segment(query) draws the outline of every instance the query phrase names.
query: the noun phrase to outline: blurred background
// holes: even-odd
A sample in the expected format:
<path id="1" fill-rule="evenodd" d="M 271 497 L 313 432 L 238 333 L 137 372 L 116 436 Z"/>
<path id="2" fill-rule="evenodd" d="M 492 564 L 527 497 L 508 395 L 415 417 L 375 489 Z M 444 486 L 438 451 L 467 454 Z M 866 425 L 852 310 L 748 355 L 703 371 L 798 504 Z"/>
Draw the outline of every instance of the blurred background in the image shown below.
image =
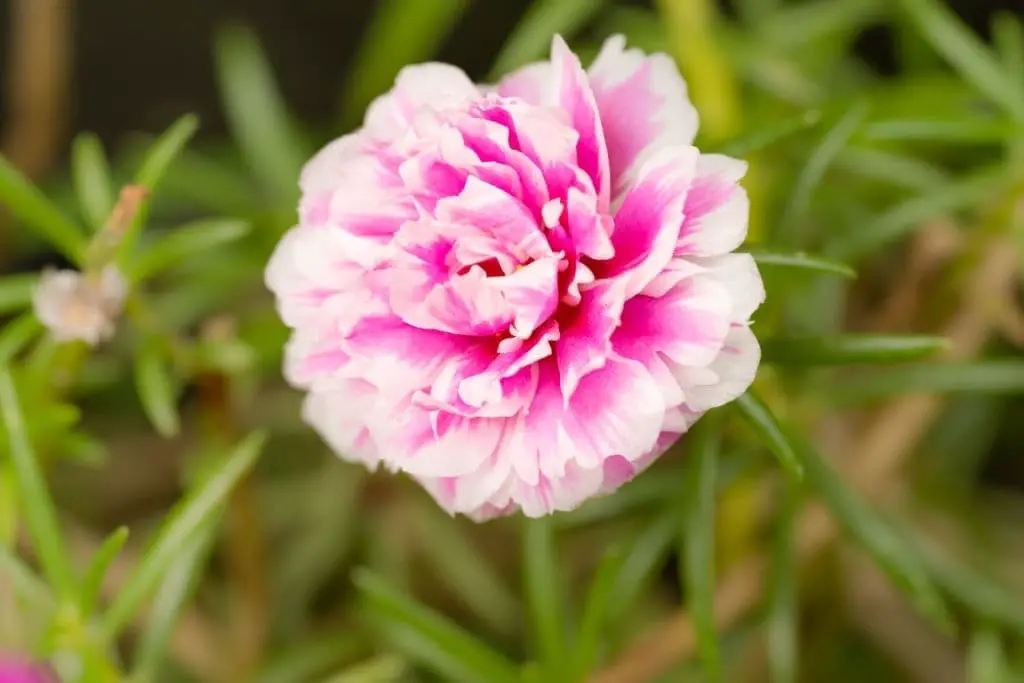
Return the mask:
<path id="1" fill-rule="evenodd" d="M 160 567 L 155 598 L 110 646 L 133 681 L 463 681 L 491 683 L 482 660 L 534 661 L 555 639 L 580 666 L 561 677 L 528 663 L 522 680 L 627 683 L 715 680 L 697 658 L 692 578 L 687 580 L 688 462 L 678 448 L 617 494 L 552 519 L 539 547 L 516 518 L 477 525 L 448 517 L 404 479 L 368 473 L 335 459 L 300 421 L 300 397 L 280 380 L 281 349 L 287 336 L 262 285 L 263 263 L 294 217 L 298 168 L 321 145 L 358 125 L 363 110 L 405 64 L 428 60 L 454 62 L 480 83 L 546 55 L 552 33 L 562 32 L 587 64 L 606 36 L 624 32 L 631 45 L 676 57 L 702 117 L 700 146 L 749 159 L 752 208 L 750 246 L 775 254 L 763 262 L 769 300 L 756 319 L 767 357 L 756 386 L 778 417 L 814 445 L 839 473 L 798 488 L 779 472 L 760 433 L 736 418 L 727 422 L 713 509 L 715 580 L 702 586 L 716 609 L 721 681 L 1008 683 L 1024 680 L 1024 11 L 1021 0 L 656 0 L 78 0 L 0 0 L 0 148 L 6 160 L 74 222 L 100 230 L 120 187 L 154 166 L 153 140 L 187 114 L 198 115 L 199 131 L 160 173 L 137 246 L 147 257 L 116 339 L 94 351 L 44 338 L 26 313 L 39 270 L 69 263 L 10 200 L 11 172 L 0 172 L 0 357 L 15 367 L 29 434 L 50 478 L 71 558 L 83 569 L 112 531 L 127 524 L 132 535 L 105 575 L 102 603 L 116 598 L 146 555 L 149 540 L 179 498 L 206 479 L 220 456 L 253 428 L 270 431 L 259 462 Z M 0 579 L 0 649 L 53 652 L 53 616 L 21 592 Z M 34 571 L 36 557 L 21 528 L 22 507 L 0 476 L 0 527 L 13 550 L 0 569 Z M 908 335 L 944 336 L 945 348 Z M 933 583 L 944 614 L 928 607 Z M 804 252 L 833 260 L 801 265 Z M 556 601 L 555 617 L 536 606 Z"/>

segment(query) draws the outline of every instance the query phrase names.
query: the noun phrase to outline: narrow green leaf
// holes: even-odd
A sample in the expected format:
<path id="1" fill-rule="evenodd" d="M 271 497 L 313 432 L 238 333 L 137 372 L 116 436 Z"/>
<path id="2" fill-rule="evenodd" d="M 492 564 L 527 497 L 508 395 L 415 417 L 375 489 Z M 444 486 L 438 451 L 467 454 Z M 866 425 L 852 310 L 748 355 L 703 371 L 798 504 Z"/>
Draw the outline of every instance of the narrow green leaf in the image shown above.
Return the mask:
<path id="1" fill-rule="evenodd" d="M 860 135 L 864 140 L 880 142 L 914 142 L 944 144 L 999 144 L 1020 131 L 1020 126 L 1012 121 L 994 120 L 979 117 L 971 120 L 925 120 L 899 119 L 874 121 L 865 125 Z"/>
<path id="2" fill-rule="evenodd" d="M 76 196 L 81 211 L 89 227 L 96 231 L 103 227 L 113 208 L 115 200 L 115 192 L 108 161 L 101 142 L 97 136 L 91 133 L 82 133 L 74 139 L 71 161 L 72 178 Z"/>
<path id="3" fill-rule="evenodd" d="M 837 35 L 854 32 L 871 21 L 880 17 L 885 7 L 884 0 L 816 0 L 790 5 L 783 5 L 753 29 L 765 38 L 778 51 L 789 49 L 815 41 L 836 40 Z"/>
<path id="4" fill-rule="evenodd" d="M 762 346 L 762 357 L 767 362 L 785 366 L 825 366 L 851 364 L 870 364 L 895 363 L 918 359 L 932 355 L 948 346 L 946 338 L 918 335 L 849 334 L 824 337 L 777 337 L 765 340 Z"/>
<path id="5" fill-rule="evenodd" d="M 249 29 L 237 25 L 221 29 L 216 38 L 216 63 L 220 93 L 232 133 L 251 171 L 276 197 L 281 204 L 290 208 L 298 194 L 297 180 L 305 158 L 305 146 L 295 129 L 286 105 L 277 85 L 272 68 L 255 34 Z"/>
<path id="6" fill-rule="evenodd" d="M 848 405 L 900 395 L 923 393 L 967 393 L 1009 395 L 1024 394 L 1024 361 L 1016 359 L 1002 359 L 950 364 L 944 363 L 916 364 L 844 377 L 842 382 L 830 382 L 827 393 L 829 399 L 840 405 Z"/>
<path id="7" fill-rule="evenodd" d="M 849 266 L 837 261 L 821 257 L 808 255 L 802 252 L 792 253 L 780 253 L 752 250 L 751 254 L 759 266 L 779 267 L 799 269 L 834 275 L 851 279 L 856 278 L 856 271 Z"/>
<path id="8" fill-rule="evenodd" d="M 946 628 L 952 623 L 943 599 L 932 582 L 924 560 L 911 541 L 900 533 L 852 490 L 846 484 L 833 468 L 807 444 L 788 433 L 791 445 L 801 458 L 810 488 L 824 503 L 832 517 L 851 539 L 855 541 L 912 601 L 922 612 L 940 626 Z"/>
<path id="9" fill-rule="evenodd" d="M 8 364 L 35 338 L 42 329 L 42 325 L 33 312 L 28 312 L 5 324 L 0 333 L 0 365 Z"/>
<path id="10" fill-rule="evenodd" d="M 173 229 L 165 236 L 140 255 L 130 266 L 130 276 L 133 282 L 141 282 L 194 256 L 203 255 L 243 238 L 251 231 L 251 225 L 246 221 L 231 219 L 205 219 L 186 224 Z"/>
<path id="11" fill-rule="evenodd" d="M 349 626 L 344 626 L 338 629 L 325 632 L 312 632 L 280 652 L 271 654 L 260 673 L 255 677 L 253 683 L 306 683 L 315 678 L 324 676 L 360 655 L 367 652 L 366 634 Z"/>
<path id="12" fill-rule="evenodd" d="M 85 253 L 86 243 L 84 234 L 80 228 L 63 214 L 45 195 L 26 178 L 4 157 L 0 155 L 0 205 L 5 207 L 28 227 L 34 230 L 46 241 L 76 264 L 80 264 Z"/>
<path id="13" fill-rule="evenodd" d="M 0 542 L 0 580 L 9 581 L 9 585 L 14 589 L 15 594 L 31 606 L 40 610 L 39 614 L 44 614 L 54 607 L 54 600 L 50 588 L 44 580 L 40 577 L 6 544 Z"/>
<path id="14" fill-rule="evenodd" d="M 156 189 L 171 165 L 183 151 L 198 129 L 199 125 L 198 118 L 194 115 L 188 114 L 181 117 L 166 130 L 149 148 L 145 154 L 135 177 L 135 182 L 145 187 L 152 192 Z"/>
<path id="15" fill-rule="evenodd" d="M 916 157 L 885 150 L 862 147 L 847 147 L 837 160 L 837 167 L 849 172 L 884 185 L 905 188 L 919 192 L 928 191 L 949 182 L 949 175 L 935 165 Z"/>
<path id="16" fill-rule="evenodd" d="M 778 460 L 782 467 L 796 480 L 803 478 L 803 471 L 798 455 L 789 442 L 775 417 L 768 406 L 752 391 L 748 391 L 736 400 L 735 405 L 743 418 L 751 425 Z"/>
<path id="17" fill-rule="evenodd" d="M 158 433 L 165 438 L 170 438 L 178 434 L 180 427 L 177 405 L 177 396 L 176 383 L 171 374 L 171 369 L 162 352 L 162 347 L 153 342 L 143 343 L 136 353 L 134 372 L 136 388 L 145 413 Z"/>
<path id="18" fill-rule="evenodd" d="M 681 555 L 683 559 L 681 580 L 697 637 L 697 651 L 707 680 L 711 683 L 722 681 L 722 669 L 714 609 L 715 583 L 715 502 L 717 461 L 719 456 L 721 433 L 721 415 L 713 412 L 705 416 L 687 438 L 690 449 L 683 485 L 684 515 Z"/>
<path id="19" fill-rule="evenodd" d="M 111 564 L 120 552 L 129 537 L 129 529 L 122 526 L 110 534 L 99 547 L 90 562 L 81 582 L 78 603 L 82 614 L 90 615 L 97 606 L 104 579 Z"/>
<path id="20" fill-rule="evenodd" d="M 825 134 L 819 143 L 812 151 L 806 163 L 799 173 L 796 179 L 779 223 L 784 234 L 793 235 L 794 231 L 805 219 L 814 193 L 822 181 L 826 173 L 860 127 L 866 116 L 868 109 L 866 104 L 861 103 L 850 108 Z"/>
<path id="21" fill-rule="evenodd" d="M 606 552 L 594 575 L 584 603 L 584 608 L 576 638 L 574 662 L 575 680 L 586 680 L 600 660 L 602 653 L 602 648 L 616 581 L 628 556 L 621 547 Z"/>
<path id="22" fill-rule="evenodd" d="M 798 571 L 794 538 L 794 522 L 801 505 L 801 494 L 792 482 L 786 482 L 784 496 L 776 524 L 776 530 L 772 552 L 772 560 L 766 624 L 766 634 L 769 669 L 772 683 L 796 683 L 798 662 L 798 619 L 797 577 Z"/>
<path id="23" fill-rule="evenodd" d="M 566 629 L 567 625 L 563 592 L 560 583 L 562 574 L 557 555 L 554 524 L 550 517 L 523 518 L 523 545 L 522 549 L 524 590 L 526 606 L 540 659 L 548 680 L 565 680 Z"/>
<path id="24" fill-rule="evenodd" d="M 151 193 L 155 191 L 173 163 L 183 151 L 198 129 L 199 123 L 197 116 L 189 114 L 181 117 L 176 121 L 146 149 L 135 175 L 134 183 L 145 188 Z M 136 209 L 124 234 L 116 246 L 118 262 L 125 266 L 133 260 L 132 253 L 148 214 L 148 197 Z"/>
<path id="25" fill-rule="evenodd" d="M 0 409 L 7 434 L 9 454 L 13 468 L 24 518 L 45 575 L 59 598 L 65 601 L 73 601 L 76 596 L 76 586 L 70 562 L 61 533 L 56 508 L 51 498 L 37 457 L 29 441 L 19 400 L 9 368 L 5 365 L 0 365 Z"/>
<path id="26" fill-rule="evenodd" d="M 946 594 L 955 602 L 963 606 L 977 618 L 983 619 L 993 624 L 998 624 L 1016 632 L 1024 633 L 1024 602 L 1015 594 L 976 569 L 941 559 L 931 553 L 922 553 L 929 573 Z"/>
<path id="27" fill-rule="evenodd" d="M 984 170 L 953 181 L 924 194 L 901 203 L 879 216 L 873 221 L 860 225 L 854 230 L 831 240 L 826 252 L 832 257 L 847 261 L 856 261 L 905 237 L 924 222 L 937 217 L 982 204 L 986 199 L 999 193 L 1006 186 L 1006 171 L 1002 168 Z"/>
<path id="28" fill-rule="evenodd" d="M 364 663 L 353 666 L 340 673 L 334 675 L 327 678 L 323 683 L 399 683 L 407 668 L 403 660 L 395 656 L 385 655 Z"/>
<path id="29" fill-rule="evenodd" d="M 428 666 L 437 674 L 456 683 L 520 683 L 516 667 L 504 657 L 452 622 L 396 590 L 375 574 L 363 568 L 353 572 L 353 580 L 366 600 L 371 613 L 380 619 L 387 629 L 396 649 L 414 660 Z"/>
<path id="30" fill-rule="evenodd" d="M 457 520 L 443 513 L 431 502 L 428 510 L 421 511 L 417 516 L 422 525 L 422 535 L 430 541 L 424 543 L 421 551 L 425 560 L 436 568 L 438 576 L 444 576 L 447 587 L 480 617 L 482 621 L 497 632 L 509 634 L 516 631 L 520 623 L 521 613 L 519 600 L 490 561 L 459 528 Z"/>
<path id="31" fill-rule="evenodd" d="M 741 158 L 745 157 L 768 148 L 781 141 L 817 126 L 821 120 L 821 111 L 811 110 L 799 116 L 761 129 L 746 133 L 740 136 L 712 146 L 713 151 L 730 156 Z"/>
<path id="32" fill-rule="evenodd" d="M 254 432 L 237 445 L 220 466 L 181 503 L 172 512 L 132 575 L 123 586 L 100 623 L 104 634 L 110 641 L 117 637 L 174 561 L 181 549 L 203 524 L 205 519 L 222 504 L 236 484 L 254 464 L 267 437 L 264 432 Z"/>
<path id="33" fill-rule="evenodd" d="M 604 4 L 603 0 L 535 0 L 505 42 L 491 70 L 491 80 L 496 80 L 514 70 L 531 62 L 548 58 L 552 36 L 559 33 L 568 41 L 594 17 Z"/>
<path id="34" fill-rule="evenodd" d="M 929 42 L 933 49 L 952 65 L 973 87 L 1019 121 L 1024 121 L 1024 89 L 1010 78 L 1006 70 L 976 34 L 960 20 L 952 10 L 937 0 L 901 0 L 902 6 L 922 36 Z"/>
<path id="35" fill-rule="evenodd" d="M 971 636 L 968 649 L 968 667 L 967 683 L 1012 683 L 1016 679 L 1011 677 L 1004 646 L 998 633 L 990 628 L 983 627 L 976 630 Z"/>
<path id="36" fill-rule="evenodd" d="M 992 22 L 992 39 L 997 52 L 1009 77 L 1019 83 L 1024 82 L 1024 21 L 1020 17 L 1009 12 L 997 12 L 994 16 Z"/>
<path id="37" fill-rule="evenodd" d="M 34 291 L 39 279 L 36 273 L 7 275 L 0 278 L 0 315 L 5 315 L 23 310 L 31 305 Z"/>
<path id="38" fill-rule="evenodd" d="M 202 572 L 216 538 L 217 514 L 212 519 L 208 519 L 198 531 L 187 539 L 168 569 L 155 593 L 145 628 L 142 632 L 136 647 L 133 663 L 133 670 L 130 680 L 136 683 L 152 683 L 158 680 L 168 644 L 182 612 L 194 594 L 202 578 Z"/>
<path id="39" fill-rule="evenodd" d="M 655 517 L 654 521 L 645 525 L 636 538 L 625 550 L 625 560 L 615 578 L 612 594 L 617 598 L 610 607 L 609 623 L 616 632 L 616 636 L 620 635 L 617 627 L 623 620 L 629 609 L 643 594 L 645 589 L 650 586 L 676 546 L 679 538 L 679 519 L 678 508 L 671 506 L 666 511 Z"/>
<path id="40" fill-rule="evenodd" d="M 430 59 L 454 26 L 470 0 L 385 0 L 379 3 L 369 27 L 364 31 L 361 44 L 348 80 L 348 86 L 343 104 L 346 124 L 357 125 L 373 98 L 389 90 L 400 70 L 407 65 L 419 63 Z"/>

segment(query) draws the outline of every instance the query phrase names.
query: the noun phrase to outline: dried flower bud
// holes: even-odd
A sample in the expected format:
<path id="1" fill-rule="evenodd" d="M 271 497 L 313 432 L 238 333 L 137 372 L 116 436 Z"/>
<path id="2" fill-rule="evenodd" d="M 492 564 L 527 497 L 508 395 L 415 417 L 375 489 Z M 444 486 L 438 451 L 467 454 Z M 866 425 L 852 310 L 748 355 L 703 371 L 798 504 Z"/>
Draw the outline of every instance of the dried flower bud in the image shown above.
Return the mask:
<path id="1" fill-rule="evenodd" d="M 97 274 L 93 275 L 71 270 L 45 270 L 34 295 L 34 310 L 40 321 L 48 328 L 55 338 L 61 341 L 79 339 L 93 346 L 111 337 L 115 329 L 115 320 L 122 311 L 127 292 L 127 285 L 119 270 L 110 264 Z"/>

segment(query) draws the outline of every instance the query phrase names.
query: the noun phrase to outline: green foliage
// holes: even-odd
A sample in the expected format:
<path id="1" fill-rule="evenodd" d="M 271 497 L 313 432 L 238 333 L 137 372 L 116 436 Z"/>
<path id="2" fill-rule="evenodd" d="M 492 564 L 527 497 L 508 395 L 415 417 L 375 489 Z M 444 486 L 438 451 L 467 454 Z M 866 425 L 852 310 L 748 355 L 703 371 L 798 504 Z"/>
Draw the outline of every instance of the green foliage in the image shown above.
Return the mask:
<path id="1" fill-rule="evenodd" d="M 272 247 L 295 220 L 298 175 L 314 150 L 359 124 L 366 107 L 410 63 L 435 59 L 445 41 L 471 41 L 471 22 L 496 9 L 464 0 L 391 0 L 376 4 L 342 91 L 342 128 L 324 132 L 296 120 L 257 33 L 237 24 L 217 32 L 212 53 L 229 139 L 197 136 L 198 118 L 185 115 L 152 141 L 124 151 L 85 132 L 74 138 L 64 185 L 37 184 L 0 158 L 0 203 L 11 226 L 10 262 L 49 248 L 90 272 L 116 260 L 132 288 L 117 338 L 98 350 L 50 338 L 30 307 L 39 272 L 0 275 L 0 593 L 10 586 L 28 647 L 53 661 L 66 681 L 177 683 L 233 678 L 261 683 L 585 682 L 608 668 L 622 681 L 892 680 L 901 651 L 860 637 L 845 608 L 859 588 L 839 554 L 812 553 L 836 539 L 862 553 L 922 618 L 915 627 L 967 662 L 967 683 L 1009 683 L 1024 677 L 1024 587 L 1014 572 L 1021 542 L 1019 452 L 1024 363 L 1012 314 L 1019 311 L 1019 280 L 972 301 L 990 246 L 1024 243 L 1024 21 L 1005 13 L 993 18 L 991 45 L 976 35 L 939 0 L 737 0 L 735 18 L 718 15 L 712 2 L 658 2 L 655 10 L 611 0 L 535 0 L 499 46 L 494 63 L 469 65 L 492 81 L 547 54 L 553 33 L 562 33 L 586 62 L 609 34 L 624 33 L 631 47 L 674 54 L 702 113 L 701 150 L 748 159 L 752 254 L 766 282 L 767 302 L 753 317 L 764 360 L 754 386 L 728 409 L 714 409 L 647 471 L 612 495 L 550 518 L 473 524 L 444 516 L 415 486 L 335 460 L 301 420 L 302 406 L 279 378 L 287 332 L 273 311 L 262 277 Z M 177 505 L 145 507 L 105 499 L 135 485 L 135 468 L 190 482 Z M 898 441 L 902 467 L 885 469 L 884 483 L 855 475 L 878 455 L 853 449 L 868 429 L 900 409 L 888 439 Z M 897 36 L 899 72 L 880 78 L 853 50 L 861 31 L 882 24 Z M 759 567 L 757 593 L 737 619 L 721 617 L 735 567 Z M 108 229 L 119 215 L 117 178 L 147 191 L 122 232 Z M 963 241 L 929 262 L 918 241 L 938 221 Z M 914 304 L 905 319 L 878 325 L 876 313 L 903 296 Z M 808 541 L 806 528 L 827 515 L 830 538 Z M 973 315 L 973 346 L 947 353 Z M 766 655 L 754 674 L 737 666 L 757 647 Z M 188 643 L 197 619 L 216 642 Z"/>

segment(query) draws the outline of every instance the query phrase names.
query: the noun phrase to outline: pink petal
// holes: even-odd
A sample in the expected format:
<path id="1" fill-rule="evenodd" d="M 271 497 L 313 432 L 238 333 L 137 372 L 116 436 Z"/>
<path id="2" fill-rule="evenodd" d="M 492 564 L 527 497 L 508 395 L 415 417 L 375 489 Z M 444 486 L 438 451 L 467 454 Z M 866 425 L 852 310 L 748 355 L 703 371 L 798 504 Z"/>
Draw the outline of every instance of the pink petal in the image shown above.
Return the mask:
<path id="1" fill-rule="evenodd" d="M 643 167 L 638 183 L 628 191 L 621 206 L 615 214 L 615 224 L 612 240 L 616 253 L 611 260 L 594 264 L 595 274 L 602 279 L 628 273 L 627 298 L 640 291 L 665 269 L 671 259 L 679 237 L 680 224 L 698 155 L 697 149 L 690 147 L 675 147 L 662 150 Z"/>
<path id="2" fill-rule="evenodd" d="M 604 366 L 584 377 L 568 402 L 564 401 L 555 366 L 549 362 L 543 363 L 535 399 L 524 419 L 524 429 L 513 435 L 510 447 L 514 449 L 514 468 L 529 482 L 535 467 L 541 475 L 554 479 L 564 475 L 567 463 L 571 462 L 584 469 L 599 468 L 610 455 L 621 455 L 629 460 L 636 460 L 653 447 L 661 430 L 665 407 L 656 383 L 640 364 L 612 357 L 608 359 Z"/>
<path id="3" fill-rule="evenodd" d="M 622 311 L 621 324 L 615 331 L 612 340 L 615 350 L 625 356 L 645 363 L 656 354 L 661 354 L 681 365 L 699 367 L 711 363 L 719 353 L 729 328 L 729 316 L 732 304 L 728 288 L 711 277 L 696 276 L 684 280 L 662 297 L 637 296 L 627 301 Z"/>
<path id="4" fill-rule="evenodd" d="M 496 289 L 514 312 L 515 317 L 510 330 L 516 337 L 529 338 L 540 325 L 552 315 L 556 308 L 559 296 L 558 279 L 560 257 L 553 256 L 534 261 L 510 275 L 489 279 L 487 283 Z"/>
<path id="5" fill-rule="evenodd" d="M 479 91 L 465 73 L 456 67 L 440 63 L 426 63 L 405 67 L 398 73 L 393 90 L 377 98 L 368 108 L 364 124 L 365 131 L 373 137 L 398 137 L 414 120 L 417 113 L 421 108 L 436 109 L 455 105 L 479 97 Z"/>
<path id="6" fill-rule="evenodd" d="M 500 189 L 472 177 L 467 180 L 464 188 L 458 196 L 442 200 L 438 203 L 436 214 L 439 220 L 470 226 L 494 238 L 507 247 L 523 261 L 529 258 L 541 258 L 551 254 L 551 250 L 537 225 L 533 215 L 521 202 Z"/>
<path id="7" fill-rule="evenodd" d="M 329 390 L 313 391 L 308 394 L 303 405 L 303 420 L 312 426 L 332 450 L 346 460 L 360 462 L 374 470 L 380 464 L 380 455 L 368 428 L 369 418 L 375 408 L 376 388 L 362 380 L 349 380 L 337 383 Z"/>
<path id="8" fill-rule="evenodd" d="M 746 169 L 746 163 L 718 155 L 702 155 L 697 165 L 697 173 L 683 210 L 685 217 L 680 231 L 676 254 L 708 256 L 720 255 L 734 250 L 742 243 L 746 235 L 749 215 L 749 200 L 745 191 L 738 183 Z"/>
<path id="9" fill-rule="evenodd" d="M 705 368 L 674 367 L 673 372 L 686 394 L 686 407 L 693 411 L 702 412 L 728 403 L 746 391 L 753 382 L 760 359 L 760 350 L 757 340 L 748 326 L 733 326 L 725 338 L 722 351 L 710 365 Z"/>
<path id="10" fill-rule="evenodd" d="M 536 62 L 522 67 L 504 78 L 497 87 L 498 94 L 504 97 L 514 97 L 522 99 L 530 104 L 539 105 L 548 103 L 552 92 L 554 71 L 550 62 Z"/>
<path id="11" fill-rule="evenodd" d="M 620 323 L 624 302 L 624 282 L 620 280 L 609 280 L 599 283 L 582 293 L 579 305 L 564 314 L 565 318 L 561 322 L 561 336 L 555 343 L 555 353 L 559 375 L 560 389 L 566 402 L 576 393 L 581 381 L 591 373 L 604 366 L 612 347 L 611 340 L 613 331 Z"/>
<path id="12" fill-rule="evenodd" d="M 697 132 L 698 116 L 688 97 L 686 85 L 672 59 L 663 54 L 647 55 L 636 49 L 626 50 L 623 35 L 608 38 L 588 72 L 601 119 L 607 145 L 611 176 L 614 180 L 613 196 L 617 196 L 626 188 L 641 166 L 659 150 L 666 147 L 691 144 Z"/>
<path id="13" fill-rule="evenodd" d="M 588 174 L 597 190 L 601 209 L 607 208 L 610 198 L 610 176 L 608 154 L 601 119 L 588 78 L 578 59 L 571 51 L 560 36 L 553 37 L 551 60 L 555 75 L 559 106 L 568 113 L 573 127 L 580 134 L 576 147 L 576 162 Z"/>

